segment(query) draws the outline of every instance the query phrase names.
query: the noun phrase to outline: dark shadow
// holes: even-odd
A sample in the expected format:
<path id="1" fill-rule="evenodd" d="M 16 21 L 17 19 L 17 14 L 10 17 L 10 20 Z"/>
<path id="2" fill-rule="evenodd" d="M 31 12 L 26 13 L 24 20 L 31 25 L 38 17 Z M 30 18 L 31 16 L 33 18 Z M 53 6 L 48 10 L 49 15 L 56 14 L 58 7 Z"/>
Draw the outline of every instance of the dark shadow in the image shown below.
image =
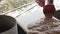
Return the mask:
<path id="1" fill-rule="evenodd" d="M 5 15 L 0 15 L 0 33 L 7 31 L 14 27 L 16 24 L 16 20 L 12 17 Z"/>
<path id="2" fill-rule="evenodd" d="M 22 28 L 18 25 L 18 34 L 27 34 Z"/>
<path id="3" fill-rule="evenodd" d="M 60 10 L 56 10 L 58 11 L 55 11 L 55 13 L 54 17 L 55 17 L 60 20 Z"/>

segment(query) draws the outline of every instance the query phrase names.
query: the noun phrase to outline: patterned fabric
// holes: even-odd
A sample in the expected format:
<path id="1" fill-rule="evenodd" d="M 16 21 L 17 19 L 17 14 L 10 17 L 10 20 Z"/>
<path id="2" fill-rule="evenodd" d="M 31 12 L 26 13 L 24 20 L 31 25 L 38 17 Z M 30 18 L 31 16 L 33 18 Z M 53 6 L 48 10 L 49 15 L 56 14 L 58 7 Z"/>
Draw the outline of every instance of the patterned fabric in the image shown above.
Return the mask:
<path id="1" fill-rule="evenodd" d="M 48 24 L 44 23 L 44 18 L 43 21 L 39 21 L 41 22 L 34 24 L 36 25 L 32 24 L 33 25 L 29 24 L 32 25 L 28 27 L 29 31 L 30 34 L 60 34 L 60 21 L 55 20 L 51 21 L 52 23 L 53 24 Z"/>
<path id="2" fill-rule="evenodd" d="M 45 0 L 36 0 L 37 4 L 42 7 L 45 5 Z"/>

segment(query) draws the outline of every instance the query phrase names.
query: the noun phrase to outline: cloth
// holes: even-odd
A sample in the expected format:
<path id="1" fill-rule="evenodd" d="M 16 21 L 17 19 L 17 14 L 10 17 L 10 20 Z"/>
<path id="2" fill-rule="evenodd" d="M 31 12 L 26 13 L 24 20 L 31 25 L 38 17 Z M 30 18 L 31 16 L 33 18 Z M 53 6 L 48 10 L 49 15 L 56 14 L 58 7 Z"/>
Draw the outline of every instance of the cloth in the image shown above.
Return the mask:
<path id="1" fill-rule="evenodd" d="M 31 33 L 36 34 L 60 34 L 60 21 L 58 21 L 54 19 L 52 20 L 54 21 L 51 21 L 53 24 L 48 25 L 50 24 L 45 24 L 44 21 L 44 19 L 40 19 L 40 20 L 39 24 L 38 22 L 34 24 L 31 24 L 33 25 L 29 24 L 30 25 L 32 25 L 28 27 L 29 31 L 30 34 L 33 34 Z"/>
<path id="2" fill-rule="evenodd" d="M 37 4 L 42 7 L 45 5 L 45 0 L 36 0 Z"/>

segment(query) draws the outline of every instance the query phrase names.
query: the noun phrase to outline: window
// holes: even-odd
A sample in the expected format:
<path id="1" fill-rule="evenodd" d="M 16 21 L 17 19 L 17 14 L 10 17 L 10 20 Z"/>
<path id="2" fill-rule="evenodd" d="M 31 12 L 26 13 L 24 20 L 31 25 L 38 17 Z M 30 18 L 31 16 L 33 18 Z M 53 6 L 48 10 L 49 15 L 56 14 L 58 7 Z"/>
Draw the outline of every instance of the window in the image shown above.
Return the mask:
<path id="1" fill-rule="evenodd" d="M 2 0 L 0 3 L 0 13 L 3 13 L 8 11 L 9 10 L 16 8 L 25 4 L 27 4 L 34 1 L 35 0 Z M 3 1 L 4 1 L 4 2 L 3 3 Z M 4 4 L 1 4 L 2 3 Z"/>

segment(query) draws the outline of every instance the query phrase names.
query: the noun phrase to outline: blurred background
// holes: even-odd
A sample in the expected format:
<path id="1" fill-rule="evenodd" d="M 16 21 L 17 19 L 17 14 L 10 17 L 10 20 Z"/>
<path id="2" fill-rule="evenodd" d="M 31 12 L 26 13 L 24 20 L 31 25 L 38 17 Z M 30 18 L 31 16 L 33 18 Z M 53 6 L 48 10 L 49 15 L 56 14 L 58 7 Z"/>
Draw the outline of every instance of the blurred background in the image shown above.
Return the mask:
<path id="1" fill-rule="evenodd" d="M 35 0 L 2 0 L 0 3 L 0 13 L 2 13 L 7 12 L 7 11 L 18 7 L 32 2 Z"/>
<path id="2" fill-rule="evenodd" d="M 34 23 L 41 17 L 43 17 L 42 9 L 43 8 L 38 5 L 37 4 L 35 1 L 36 0 L 2 0 L 0 3 L 0 14 L 3 14 L 11 16 L 17 19 L 18 23 L 18 29 L 19 33 L 23 34 L 26 34 L 27 26 L 29 24 L 34 22 Z M 59 16 L 60 12 L 60 0 L 54 0 L 54 4 L 57 11 L 58 10 L 57 12 L 56 10 L 56 17 L 57 15 L 60 20 L 60 14 Z M 40 15 L 40 13 L 41 13 L 41 14 Z M 39 14 L 39 15 L 38 16 L 38 14 Z M 20 28 L 20 26 L 21 26 L 21 27 Z M 23 32 L 24 32 L 25 33 L 23 33 Z"/>
<path id="3" fill-rule="evenodd" d="M 36 0 L 2 0 L 0 3 L 0 14 L 8 11 L 9 10 L 19 7 L 26 4 L 34 2 Z M 56 7 L 59 7 L 60 4 L 60 0 L 54 0 L 54 4 L 58 6 Z M 58 9 L 59 9 L 60 8 L 58 8 Z"/>

